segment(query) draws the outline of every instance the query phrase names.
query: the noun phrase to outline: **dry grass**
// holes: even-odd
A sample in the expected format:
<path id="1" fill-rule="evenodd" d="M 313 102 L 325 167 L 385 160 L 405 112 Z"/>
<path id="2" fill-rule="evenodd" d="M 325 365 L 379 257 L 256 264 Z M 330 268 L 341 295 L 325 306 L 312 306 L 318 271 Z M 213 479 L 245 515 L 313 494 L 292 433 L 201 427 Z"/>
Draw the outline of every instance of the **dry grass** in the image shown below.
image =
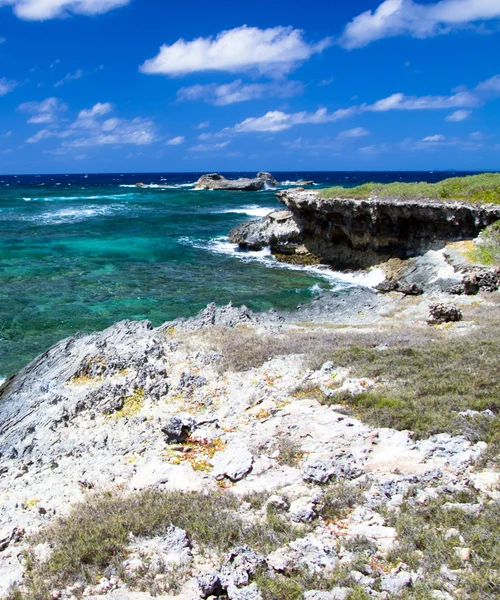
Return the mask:
<path id="1" fill-rule="evenodd" d="M 418 344 L 426 342 L 428 335 L 419 331 L 396 329 L 389 329 L 367 332 L 358 332 L 352 329 L 338 328 L 327 328 L 312 326 L 286 330 L 276 334 L 261 334 L 250 328 L 243 327 L 225 328 L 218 327 L 207 329 L 199 334 L 196 343 L 202 345 L 209 350 L 217 352 L 221 357 L 217 365 L 218 371 L 222 373 L 228 371 L 241 372 L 262 366 L 265 362 L 278 356 L 295 355 L 303 355 L 307 366 L 311 368 L 318 368 L 328 359 L 335 350 L 358 345 L 370 347 L 375 347 L 382 344 L 401 345 L 412 343 Z"/>
<path id="2" fill-rule="evenodd" d="M 128 495 L 117 492 L 91 495 L 82 503 L 75 505 L 68 516 L 61 518 L 38 534 L 32 543 L 48 543 L 53 551 L 48 561 L 42 564 L 36 561 L 32 555 L 27 555 L 26 591 L 14 590 L 7 600 L 46 600 L 50 595 L 49 590 L 64 587 L 78 581 L 93 584 L 108 567 L 113 567 L 123 576 L 122 562 L 127 556 L 127 548 L 130 533 L 138 537 L 152 537 L 163 534 L 173 525 L 185 530 L 190 540 L 202 548 L 208 548 L 213 552 L 224 552 L 235 546 L 246 544 L 259 551 L 269 552 L 299 536 L 298 529 L 270 506 L 265 517 L 249 522 L 238 515 L 239 500 L 230 493 L 196 493 L 170 492 L 164 493 L 158 490 L 148 489 Z"/>

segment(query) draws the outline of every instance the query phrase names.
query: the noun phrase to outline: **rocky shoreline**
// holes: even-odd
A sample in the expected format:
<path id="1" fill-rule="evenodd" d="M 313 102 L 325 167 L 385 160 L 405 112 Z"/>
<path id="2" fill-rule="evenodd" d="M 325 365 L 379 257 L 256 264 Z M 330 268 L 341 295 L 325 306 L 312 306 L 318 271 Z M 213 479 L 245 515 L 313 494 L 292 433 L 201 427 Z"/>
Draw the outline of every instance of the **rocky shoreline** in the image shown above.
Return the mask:
<path id="1" fill-rule="evenodd" d="M 405 259 L 428 251 L 442 249 L 446 243 L 475 238 L 482 229 L 500 219 L 500 207 L 496 205 L 479 205 L 455 201 L 381 199 L 376 197 L 366 200 L 340 198 L 330 199 L 322 198 L 319 191 L 287 190 L 277 193 L 277 198 L 288 209 L 274 212 L 260 220 L 242 224 L 229 232 L 229 240 L 244 249 L 259 249 L 269 245 L 274 254 L 285 257 L 292 257 L 305 263 L 319 262 L 331 265 L 338 270 L 367 268 L 394 258 Z"/>
<path id="2" fill-rule="evenodd" d="M 148 322 L 123 321 L 99 333 L 69 337 L 44 353 L 0 386 L 0 596 L 10 600 L 52 598 L 107 600 L 193 600 L 225 598 L 232 600 L 382 598 L 410 598 L 424 587 L 429 599 L 465 598 L 461 591 L 473 560 L 464 531 L 448 527 L 440 533 L 451 545 L 459 563 L 443 560 L 440 579 L 432 580 L 428 568 L 397 555 L 405 543 L 398 519 L 407 511 L 419 511 L 442 497 L 444 510 L 478 513 L 500 499 L 498 472 L 486 465 L 476 466 L 489 447 L 482 438 L 445 431 L 416 438 L 412 431 L 366 423 L 345 402 L 393 383 L 388 372 L 379 377 L 364 377 L 327 359 L 335 348 L 360 345 L 382 354 L 414 338 L 422 348 L 438 339 L 452 345 L 481 329 L 483 315 L 498 310 L 498 271 L 468 264 L 456 243 L 401 260 L 397 242 L 372 248 L 386 280 L 380 291 L 359 287 L 347 293 L 325 293 L 291 313 L 271 312 L 256 314 L 244 307 L 210 305 L 194 318 L 174 320 L 154 329 Z M 224 502 L 238 535 L 234 544 L 207 543 L 180 518 L 164 530 L 138 534 L 130 527 L 125 545 L 105 567 L 91 567 L 64 580 L 49 571 L 58 552 L 57 539 L 41 535 L 60 518 L 71 518 L 74 503 L 99 502 L 103 491 L 113 494 L 182 494 L 175 503 Z M 292 213 L 282 211 L 255 224 L 246 224 L 230 235 L 250 247 L 266 242 L 277 250 L 300 254 L 305 224 L 297 229 L 296 209 L 305 192 L 286 192 Z M 459 222 L 468 236 L 493 218 L 491 211 L 476 213 L 461 206 Z M 453 305 L 458 312 L 443 325 L 429 325 L 429 312 Z M 420 250 L 438 238 L 454 239 L 454 222 L 443 216 L 450 229 L 419 238 Z M 325 205 L 307 195 L 307 211 L 326 210 Z M 359 205 L 359 222 L 374 211 L 372 204 Z M 224 511 L 215 505 L 215 528 Z M 463 410 L 456 419 L 476 418 Z M 323 259 L 319 243 L 312 254 Z M 415 210 L 408 204 L 396 210 Z M 427 216 L 434 207 L 424 206 Z"/>

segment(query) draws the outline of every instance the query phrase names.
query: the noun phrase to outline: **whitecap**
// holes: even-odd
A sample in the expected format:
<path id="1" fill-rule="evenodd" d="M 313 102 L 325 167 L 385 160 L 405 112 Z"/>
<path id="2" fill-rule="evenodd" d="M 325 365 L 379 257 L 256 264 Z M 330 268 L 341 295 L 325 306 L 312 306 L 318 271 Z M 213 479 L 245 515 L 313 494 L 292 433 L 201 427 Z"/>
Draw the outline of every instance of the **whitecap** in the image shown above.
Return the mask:
<path id="1" fill-rule="evenodd" d="M 223 254 L 232 256 L 244 262 L 260 262 L 271 268 L 278 268 L 306 272 L 324 279 L 328 281 L 331 290 L 343 290 L 355 287 L 362 287 L 373 288 L 385 279 L 384 271 L 379 267 L 366 271 L 348 273 L 335 271 L 326 265 L 297 265 L 279 261 L 273 256 L 269 247 L 256 251 L 241 250 L 238 246 L 230 242 L 224 236 L 206 240 L 182 236 L 178 241 L 182 244 L 209 251 L 215 254 Z M 310 290 L 315 293 L 323 291 L 319 284 L 315 284 Z"/>
<path id="2" fill-rule="evenodd" d="M 117 205 L 101 206 L 91 205 L 86 207 L 72 208 L 65 208 L 55 211 L 46 212 L 41 214 L 25 217 L 21 220 L 26 220 L 35 224 L 44 225 L 55 225 L 76 223 L 96 217 L 100 217 L 107 216 L 126 207 L 123 205 Z"/>
<path id="3" fill-rule="evenodd" d="M 245 214 L 250 216 L 261 217 L 266 216 L 275 210 L 271 208 L 259 206 L 260 205 L 246 205 L 236 208 L 224 209 L 216 212 L 221 213 L 230 213 Z"/>

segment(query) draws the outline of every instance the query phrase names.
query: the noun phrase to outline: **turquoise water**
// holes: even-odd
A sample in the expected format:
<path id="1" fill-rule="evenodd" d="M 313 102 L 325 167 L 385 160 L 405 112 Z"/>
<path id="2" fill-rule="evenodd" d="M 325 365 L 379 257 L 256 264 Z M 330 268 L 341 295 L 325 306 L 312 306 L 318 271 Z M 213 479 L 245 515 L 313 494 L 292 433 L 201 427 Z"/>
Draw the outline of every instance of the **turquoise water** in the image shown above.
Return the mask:
<path id="1" fill-rule="evenodd" d="M 295 270 L 278 265 L 266 252 L 245 254 L 237 251 L 224 237 L 230 229 L 247 219 L 256 217 L 279 207 L 273 191 L 245 193 L 195 191 L 189 186 L 199 174 L 137 175 L 77 175 L 0 177 L 0 376 L 7 376 L 54 343 L 77 332 L 99 330 L 121 319 L 150 319 L 155 326 L 175 317 L 193 315 L 209 302 L 244 304 L 255 310 L 266 310 L 272 307 L 293 310 L 298 303 L 308 300 L 320 289 L 345 289 L 345 283 L 304 270 Z M 280 179 L 315 178 L 325 185 L 342 182 L 350 186 L 364 180 L 357 174 L 287 174 Z M 139 188 L 133 184 L 143 180 L 149 187 Z"/>

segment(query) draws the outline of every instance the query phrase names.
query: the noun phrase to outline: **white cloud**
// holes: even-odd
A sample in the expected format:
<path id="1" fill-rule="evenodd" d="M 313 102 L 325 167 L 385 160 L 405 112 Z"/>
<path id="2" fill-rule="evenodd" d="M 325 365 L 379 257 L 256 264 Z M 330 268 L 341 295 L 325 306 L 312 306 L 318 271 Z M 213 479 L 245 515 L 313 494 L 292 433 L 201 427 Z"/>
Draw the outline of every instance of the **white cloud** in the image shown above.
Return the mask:
<path id="1" fill-rule="evenodd" d="M 243 26 L 219 33 L 217 37 L 199 38 L 187 42 L 182 38 L 170 46 L 162 45 L 157 56 L 144 62 L 140 69 L 143 73 L 175 76 L 202 71 L 211 71 L 243 72 L 254 70 L 267 74 L 282 75 L 289 72 L 299 63 L 320 52 L 330 44 L 329 40 L 323 40 L 317 44 L 310 44 L 304 40 L 302 31 L 291 27 L 277 27 L 266 29 Z"/>
<path id="2" fill-rule="evenodd" d="M 442 109 L 460 107 L 475 107 L 480 104 L 480 100 L 475 94 L 465 91 L 448 96 L 424 96 L 420 97 L 412 96 L 406 96 L 401 93 L 397 93 L 376 102 L 372 105 L 364 107 L 367 111 L 382 112 L 393 110 L 425 110 Z"/>
<path id="3" fill-rule="evenodd" d="M 500 18 L 500 3 L 496 0 L 442 0 L 433 4 L 423 4 L 408 0 L 385 0 L 373 11 L 369 10 L 357 16 L 346 27 L 339 43 L 347 49 L 363 47 L 376 40 L 399 35 L 410 35 L 416 38 L 423 38 L 447 33 L 461 27 L 481 21 Z"/>
<path id="4" fill-rule="evenodd" d="M 500 94 L 500 75 L 497 75 L 485 81 L 480 83 L 476 88 L 477 91 L 481 92 L 497 94 Z"/>
<path id="5" fill-rule="evenodd" d="M 457 110 L 451 114 L 446 117 L 445 120 L 449 122 L 459 122 L 465 120 L 471 115 L 472 111 L 468 110 Z"/>
<path id="6" fill-rule="evenodd" d="M 15 81 L 10 81 L 3 77 L 4 78 L 0 78 L 0 96 L 3 96 L 12 91 L 19 84 Z"/>
<path id="7" fill-rule="evenodd" d="M 55 127 L 43 129 L 27 140 L 27 143 L 35 143 L 48 138 L 59 138 L 64 140 L 61 146 L 61 152 L 65 149 L 95 146 L 130 144 L 135 145 L 147 145 L 157 141 L 156 126 L 152 120 L 139 117 L 129 120 L 114 117 L 102 119 L 115 109 L 111 103 L 98 103 L 91 108 L 80 111 L 77 119 L 66 127 L 62 128 Z"/>
<path id="8" fill-rule="evenodd" d="M 78 70 L 74 73 L 70 73 L 66 74 L 63 78 L 54 84 L 55 89 L 56 88 L 60 87 L 66 83 L 71 82 L 69 81 L 77 80 L 83 77 L 84 73 L 81 69 L 76 69 Z"/>
<path id="9" fill-rule="evenodd" d="M 217 106 L 221 106 L 268 97 L 275 97 L 282 98 L 291 97 L 299 94 L 303 91 L 303 87 L 301 83 L 294 81 L 290 81 L 283 83 L 272 82 L 266 83 L 243 84 L 241 80 L 239 79 L 228 84 L 216 85 L 218 84 L 195 85 L 181 88 L 177 94 L 177 100 L 182 101 L 197 100 L 204 101 Z"/>
<path id="10" fill-rule="evenodd" d="M 230 141 L 224 141 L 226 142 L 221 142 L 213 144 L 200 144 L 193 146 L 188 149 L 191 152 L 211 152 L 219 150 L 224 148 L 230 144 Z"/>
<path id="11" fill-rule="evenodd" d="M 210 121 L 206 121 L 199 123 L 196 127 L 196 129 L 204 129 L 209 127 L 210 125 Z"/>
<path id="12" fill-rule="evenodd" d="M 321 108 L 314 112 L 309 112 L 287 113 L 280 111 L 270 111 L 261 117 L 251 117 L 234 126 L 230 131 L 237 133 L 246 132 L 279 132 L 301 124 L 318 124 L 334 122 L 352 115 L 359 111 L 356 107 L 345 109 L 340 109 L 330 114 L 326 108 Z"/>
<path id="13" fill-rule="evenodd" d="M 67 105 L 55 97 L 51 97 L 39 102 L 34 101 L 24 103 L 18 106 L 18 110 L 33 115 L 28 119 L 28 123 L 37 124 L 47 124 L 57 122 L 61 113 L 67 110 Z"/>
<path id="14" fill-rule="evenodd" d="M 12 6 L 14 12 L 19 18 L 27 20 L 43 20 L 66 16 L 73 14 L 93 15 L 102 14 L 116 8 L 124 6 L 128 4 L 131 0 L 0 0 L 0 6 Z"/>
<path id="15" fill-rule="evenodd" d="M 471 90 L 463 88 L 448 96 L 407 96 L 401 93 L 397 93 L 376 102 L 372 105 L 363 105 L 362 110 L 379 112 L 383 112 L 391 110 L 429 110 L 455 108 L 472 108 L 484 105 L 487 101 L 500 96 L 500 75 L 497 75 L 487 80 L 479 83 L 476 87 Z M 470 111 L 457 111 L 453 114 L 462 117 L 467 112 L 466 118 L 470 113 Z M 456 118 L 446 120 L 461 120 Z"/>
<path id="16" fill-rule="evenodd" d="M 178 136 L 173 138 L 172 138 L 165 142 L 166 145 L 175 146 L 183 144 L 185 140 L 185 137 L 183 136 Z"/>
<path id="17" fill-rule="evenodd" d="M 338 134 L 338 138 L 341 139 L 357 138 L 364 137 L 370 134 L 370 132 L 365 129 L 361 127 L 357 127 L 349 130 L 343 131 Z"/>
<path id="18" fill-rule="evenodd" d="M 446 139 L 444 135 L 440 134 L 436 134 L 434 135 L 425 137 L 420 141 L 430 143 L 435 143 L 444 142 Z"/>
<path id="19" fill-rule="evenodd" d="M 270 111 L 259 117 L 250 117 L 230 128 L 226 128 L 217 134 L 206 134 L 205 140 L 212 135 L 230 135 L 234 133 L 251 132 L 280 132 L 302 124 L 320 124 L 333 122 L 366 112 L 386 112 L 394 110 L 434 110 L 465 107 L 478 107 L 493 99 L 500 97 L 500 76 L 495 76 L 490 79 L 480 83 L 470 91 L 464 88 L 448 96 L 407 96 L 401 93 L 397 93 L 370 104 L 355 105 L 344 109 L 339 109 L 331 113 L 325 108 L 321 108 L 314 112 L 306 112 L 288 113 L 281 111 Z M 345 136 L 358 137 L 364 135 L 364 129 L 358 127 L 343 133 Z M 470 111 L 458 110 L 453 114 L 463 118 L 465 113 L 470 114 Z"/>

